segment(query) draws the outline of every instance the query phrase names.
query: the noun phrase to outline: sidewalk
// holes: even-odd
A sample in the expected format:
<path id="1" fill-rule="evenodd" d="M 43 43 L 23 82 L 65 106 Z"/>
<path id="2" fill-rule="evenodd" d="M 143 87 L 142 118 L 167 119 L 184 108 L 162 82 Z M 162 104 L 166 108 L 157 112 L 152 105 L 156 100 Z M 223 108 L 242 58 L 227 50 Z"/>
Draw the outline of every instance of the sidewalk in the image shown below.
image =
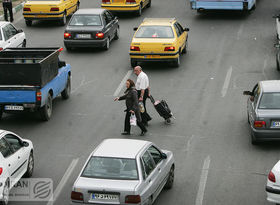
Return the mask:
<path id="1" fill-rule="evenodd" d="M 26 1 L 23 0 L 13 0 L 13 13 L 16 13 L 22 10 L 24 2 Z M 1 0 L 0 11 L 0 20 L 4 20 L 3 11 L 2 1 Z"/>

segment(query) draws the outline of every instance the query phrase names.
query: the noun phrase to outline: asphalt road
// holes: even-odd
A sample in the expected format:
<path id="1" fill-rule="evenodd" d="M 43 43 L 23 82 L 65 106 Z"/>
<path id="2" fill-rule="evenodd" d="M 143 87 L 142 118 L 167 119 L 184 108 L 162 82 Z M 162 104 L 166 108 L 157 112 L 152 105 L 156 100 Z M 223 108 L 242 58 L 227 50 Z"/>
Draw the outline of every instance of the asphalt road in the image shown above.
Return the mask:
<path id="1" fill-rule="evenodd" d="M 141 138 L 139 128 L 133 128 L 133 135 L 127 138 L 151 140 L 163 148 L 174 152 L 176 162 L 175 183 L 173 189 L 161 193 L 155 205 L 218 205 L 222 204 L 233 205 L 262 205 L 267 204 L 265 191 L 266 175 L 279 158 L 279 143 L 267 143 L 256 146 L 251 145 L 246 112 L 246 97 L 242 96 L 242 90 L 251 90 L 259 80 L 272 79 L 279 79 L 280 75 L 276 70 L 274 44 L 276 40 L 275 22 L 272 17 L 279 9 L 279 3 L 274 0 L 259 0 L 255 11 L 248 14 L 240 12 L 210 12 L 200 15 L 190 9 L 187 0 L 153 0 L 151 8 L 144 10 L 142 17 L 120 16 L 120 39 L 112 43 L 109 51 L 102 51 L 91 49 L 82 49 L 71 52 L 64 51 L 60 57 L 72 66 L 72 97 L 65 102 L 59 98 L 54 102 L 54 112 L 50 122 L 41 122 L 37 114 L 13 115 L 5 115 L 0 124 L 1 129 L 11 130 L 33 141 L 35 149 L 35 164 L 34 177 L 53 178 L 55 190 L 59 185 L 63 185 L 61 191 L 57 188 L 55 205 L 70 204 L 70 194 L 73 183 L 90 152 L 105 138 L 122 138 L 124 114 L 124 102 L 113 102 L 113 95 L 125 75 L 131 71 L 128 52 L 133 32 L 132 28 L 139 25 L 144 17 L 176 17 L 182 25 L 190 28 L 188 53 L 182 56 L 180 68 L 174 68 L 161 64 L 143 64 L 144 71 L 149 75 L 152 93 L 156 99 L 166 99 L 176 118 L 171 125 L 166 125 L 149 103 L 148 110 L 153 118 L 149 126 L 147 135 Z M 27 36 L 28 46 L 63 46 L 63 34 L 64 28 L 54 23 L 39 22 L 30 27 L 26 27 L 21 15 L 17 14 L 18 19 L 16 26 L 23 29 Z M 82 0 L 80 8 L 99 7 L 100 1 Z M 33 204 L 29 202 L 17 203 L 13 202 L 9 204 Z"/>

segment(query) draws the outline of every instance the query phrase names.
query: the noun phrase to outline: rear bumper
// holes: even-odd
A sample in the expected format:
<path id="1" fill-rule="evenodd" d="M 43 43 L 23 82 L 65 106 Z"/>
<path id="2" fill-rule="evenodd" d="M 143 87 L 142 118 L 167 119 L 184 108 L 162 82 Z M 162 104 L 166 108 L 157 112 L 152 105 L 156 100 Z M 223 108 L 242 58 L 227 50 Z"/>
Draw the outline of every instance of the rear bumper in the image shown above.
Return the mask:
<path id="1" fill-rule="evenodd" d="M 103 4 L 102 3 L 101 8 L 112 11 L 119 12 L 125 12 L 134 11 L 132 12 L 139 10 L 139 6 L 140 6 L 139 4 L 127 5 L 123 4 L 125 5 L 115 5 Z"/>
<path id="2" fill-rule="evenodd" d="M 280 140 L 280 130 L 266 130 L 256 129 L 251 127 L 253 136 L 254 136 L 256 140 L 261 141 L 267 141 Z"/>
<path id="3" fill-rule="evenodd" d="M 266 186 L 267 197 L 267 201 L 274 203 L 280 203 L 280 189 L 275 189 L 269 186 Z"/>
<path id="4" fill-rule="evenodd" d="M 226 1 L 191 1 L 190 4 L 191 4 L 191 8 L 195 10 L 234 10 L 250 10 L 253 6 L 253 1 L 246 2 L 242 2 Z"/>
<path id="5" fill-rule="evenodd" d="M 179 52 L 175 52 L 177 53 L 129 53 L 130 55 L 131 60 L 138 61 L 138 62 L 157 61 L 173 61 L 179 57 Z"/>
<path id="6" fill-rule="evenodd" d="M 106 39 L 101 39 L 103 40 L 64 40 L 64 45 L 67 47 L 104 47 L 106 43 Z"/>
<path id="7" fill-rule="evenodd" d="M 22 14 L 24 15 L 24 19 L 27 20 L 59 20 L 63 19 L 64 12 L 60 13 L 56 14 L 56 13 L 43 14 L 37 13 L 39 14 Z"/>

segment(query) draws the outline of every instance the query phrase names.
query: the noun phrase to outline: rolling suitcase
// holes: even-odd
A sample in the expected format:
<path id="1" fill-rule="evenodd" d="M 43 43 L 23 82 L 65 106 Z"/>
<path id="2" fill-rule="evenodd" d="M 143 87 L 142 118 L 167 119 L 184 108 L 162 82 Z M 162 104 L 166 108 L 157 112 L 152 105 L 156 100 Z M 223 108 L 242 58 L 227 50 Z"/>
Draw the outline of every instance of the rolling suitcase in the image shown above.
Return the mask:
<path id="1" fill-rule="evenodd" d="M 150 99 L 155 108 L 159 114 L 159 115 L 165 119 L 166 123 L 170 123 L 171 121 L 171 119 L 169 118 L 173 117 L 173 115 L 165 100 L 157 101 L 155 101 L 153 97 L 151 96 L 153 95 L 150 95 Z"/>

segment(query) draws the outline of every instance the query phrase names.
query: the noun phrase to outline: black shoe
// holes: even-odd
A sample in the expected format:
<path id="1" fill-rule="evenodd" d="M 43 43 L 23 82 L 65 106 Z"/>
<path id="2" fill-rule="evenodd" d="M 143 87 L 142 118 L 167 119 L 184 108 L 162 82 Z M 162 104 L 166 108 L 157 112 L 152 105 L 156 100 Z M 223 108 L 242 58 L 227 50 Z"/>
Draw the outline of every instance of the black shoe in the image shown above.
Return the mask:
<path id="1" fill-rule="evenodd" d="M 142 131 L 140 135 L 140 136 L 144 136 L 147 132 L 147 129 L 146 131 Z"/>
<path id="2" fill-rule="evenodd" d="M 130 132 L 122 132 L 124 133 L 120 133 L 123 135 L 130 135 Z"/>

